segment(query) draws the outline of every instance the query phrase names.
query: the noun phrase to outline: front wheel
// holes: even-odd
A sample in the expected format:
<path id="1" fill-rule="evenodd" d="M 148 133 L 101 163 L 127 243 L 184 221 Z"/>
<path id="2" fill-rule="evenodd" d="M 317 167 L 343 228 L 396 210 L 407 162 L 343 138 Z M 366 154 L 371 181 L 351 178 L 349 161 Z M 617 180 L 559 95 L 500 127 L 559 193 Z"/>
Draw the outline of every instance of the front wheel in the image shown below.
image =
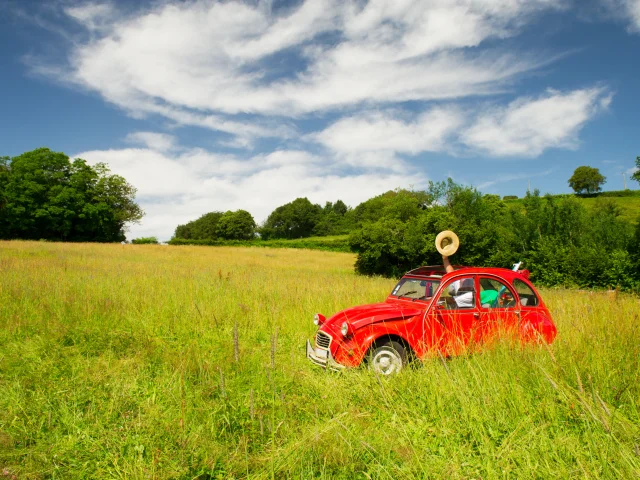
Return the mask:
<path id="1" fill-rule="evenodd" d="M 404 346 L 396 341 L 391 340 L 375 346 L 371 351 L 369 358 L 369 367 L 376 373 L 380 375 L 391 375 L 399 373 L 403 367 L 407 365 L 407 354 Z"/>

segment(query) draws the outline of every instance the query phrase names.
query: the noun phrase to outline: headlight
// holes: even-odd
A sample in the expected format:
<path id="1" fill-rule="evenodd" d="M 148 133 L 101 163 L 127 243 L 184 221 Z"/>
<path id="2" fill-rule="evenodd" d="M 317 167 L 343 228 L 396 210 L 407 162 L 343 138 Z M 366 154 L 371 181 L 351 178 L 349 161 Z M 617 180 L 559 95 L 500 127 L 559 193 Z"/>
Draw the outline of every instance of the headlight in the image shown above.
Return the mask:
<path id="1" fill-rule="evenodd" d="M 349 333 L 349 329 L 350 330 L 348 322 L 344 322 L 341 326 L 341 331 L 342 335 L 346 337 Z"/>
<path id="2" fill-rule="evenodd" d="M 322 314 L 316 313 L 314 316 L 314 318 L 313 323 L 318 326 L 322 325 L 325 321 L 326 319 Z"/>

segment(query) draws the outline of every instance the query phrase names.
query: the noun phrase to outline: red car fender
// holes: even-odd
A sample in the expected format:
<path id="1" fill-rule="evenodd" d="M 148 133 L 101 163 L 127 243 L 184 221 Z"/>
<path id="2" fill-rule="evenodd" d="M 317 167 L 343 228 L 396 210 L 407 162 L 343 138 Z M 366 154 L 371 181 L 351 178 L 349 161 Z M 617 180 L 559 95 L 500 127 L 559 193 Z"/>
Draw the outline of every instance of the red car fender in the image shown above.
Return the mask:
<path id="1" fill-rule="evenodd" d="M 553 342 L 557 334 L 557 328 L 551 320 L 548 312 L 537 310 L 526 312 L 522 311 L 522 318 L 520 328 L 520 332 L 521 340 L 528 342 L 537 342 L 542 340 L 549 344 Z"/>
<path id="2" fill-rule="evenodd" d="M 361 364 L 370 348 L 377 339 L 389 336 L 398 337 L 404 341 L 411 349 L 415 350 L 415 345 L 419 342 L 420 338 L 416 338 L 415 329 L 415 325 L 410 325 L 410 322 L 420 321 L 423 315 L 417 315 L 409 318 L 374 323 L 367 325 L 359 329 L 348 339 L 338 342 L 337 348 L 333 354 L 337 362 L 352 366 L 357 366 Z"/>

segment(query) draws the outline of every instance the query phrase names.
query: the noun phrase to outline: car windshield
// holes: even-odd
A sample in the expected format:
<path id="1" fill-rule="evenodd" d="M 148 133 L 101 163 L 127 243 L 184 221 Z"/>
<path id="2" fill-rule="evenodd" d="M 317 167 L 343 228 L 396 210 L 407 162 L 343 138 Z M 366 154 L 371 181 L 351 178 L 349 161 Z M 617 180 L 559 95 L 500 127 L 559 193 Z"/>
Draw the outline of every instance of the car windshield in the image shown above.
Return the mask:
<path id="1" fill-rule="evenodd" d="M 435 293 L 440 283 L 440 280 L 406 278 L 402 278 L 395 287 L 391 293 L 392 296 L 423 300 L 429 300 Z"/>

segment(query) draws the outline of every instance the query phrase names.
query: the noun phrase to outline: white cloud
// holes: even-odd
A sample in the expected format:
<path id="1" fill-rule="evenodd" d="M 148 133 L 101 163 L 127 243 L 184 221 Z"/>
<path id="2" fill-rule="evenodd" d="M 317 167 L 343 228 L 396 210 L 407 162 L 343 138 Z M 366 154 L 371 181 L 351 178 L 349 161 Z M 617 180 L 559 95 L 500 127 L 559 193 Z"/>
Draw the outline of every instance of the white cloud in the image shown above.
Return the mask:
<path id="1" fill-rule="evenodd" d="M 448 138 L 463 122 L 463 116 L 456 108 L 434 108 L 419 114 L 395 111 L 365 113 L 343 118 L 337 121 L 318 134 L 313 135 L 314 139 L 335 152 L 349 154 L 358 154 L 368 152 L 381 152 L 415 154 L 426 151 L 441 151 L 444 147 Z"/>
<path id="2" fill-rule="evenodd" d="M 640 32 L 640 0 L 603 0 L 604 5 L 611 11 L 614 16 L 627 22 L 629 31 L 633 33 L 637 33 Z"/>
<path id="3" fill-rule="evenodd" d="M 627 9 L 632 25 L 632 29 L 637 32 L 640 31 L 640 0 L 626 0 L 626 5 Z"/>
<path id="4" fill-rule="evenodd" d="M 578 145 L 578 133 L 585 123 L 599 113 L 607 109 L 613 96 L 602 88 L 590 88 L 563 93 L 553 90 L 538 98 L 520 98 L 505 107 L 496 107 L 479 116 L 473 125 L 462 134 L 461 141 L 470 148 L 483 151 L 494 156 L 517 156 L 534 157 L 539 155 L 548 148 L 558 148 L 575 149 Z"/>
<path id="5" fill-rule="evenodd" d="M 629 169 L 625 171 L 625 173 L 630 176 L 634 174 L 636 172 L 640 170 L 638 167 L 633 167 Z"/>
<path id="6" fill-rule="evenodd" d="M 612 97 L 604 88 L 595 87 L 563 93 L 551 90 L 539 98 L 521 97 L 504 107 L 493 107 L 482 113 L 477 113 L 471 108 L 464 110 L 454 106 L 435 107 L 419 113 L 397 110 L 367 112 L 341 118 L 322 131 L 308 137 L 321 144 L 348 163 L 355 165 L 394 165 L 399 172 L 406 166 L 396 155 L 415 155 L 425 152 L 445 152 L 456 155 L 461 153 L 459 146 L 463 145 L 477 153 L 487 153 L 493 156 L 536 157 L 549 148 L 576 148 L 580 131 L 586 122 L 608 107 Z"/>
<path id="7" fill-rule="evenodd" d="M 172 135 L 153 132 L 135 132 L 127 135 L 125 139 L 128 142 L 137 145 L 141 145 L 155 151 L 165 151 L 174 149 L 176 145 L 176 138 Z"/>
<path id="8" fill-rule="evenodd" d="M 98 30 L 105 27 L 115 16 L 115 9 L 110 3 L 93 3 L 89 2 L 68 7 L 64 9 L 65 14 L 82 24 L 91 31 Z"/>
<path id="9" fill-rule="evenodd" d="M 272 10 L 269 2 L 245 3 L 238 1 L 197 0 L 183 3 L 158 2 L 153 9 L 116 17 L 109 4 L 87 4 L 66 9 L 68 15 L 95 33 L 91 38 L 78 44 L 70 56 L 70 70 L 62 70 L 65 79 L 101 94 L 104 98 L 136 115 L 160 114 L 180 124 L 201 126 L 240 136 L 239 146 L 250 145 L 253 138 L 263 136 L 290 137 L 294 129 L 276 119 L 270 122 L 233 120 L 233 116 L 248 113 L 291 117 L 331 109 L 412 100 L 428 100 L 488 94 L 503 91 L 515 77 L 545 63 L 530 56 L 493 51 L 470 51 L 490 39 L 503 39 L 514 35 L 537 12 L 557 8 L 565 1 L 548 0 L 372 0 L 366 3 L 331 0 L 306 0 L 294 9 Z M 41 69 L 47 75 L 57 70 Z"/>
<path id="10" fill-rule="evenodd" d="M 179 149 L 179 154 L 143 148 L 84 152 L 75 155 L 93 164 L 103 162 L 108 164 L 112 172 L 123 176 L 138 189 L 137 201 L 146 212 L 142 224 L 132 226 L 128 237 L 155 235 L 162 239 L 170 238 L 176 226 L 197 218 L 209 211 L 247 209 L 259 223 L 276 207 L 300 197 L 308 197 L 312 202 L 319 203 L 341 199 L 349 205 L 354 206 L 367 199 L 393 188 L 426 184 L 426 179 L 421 172 L 395 173 L 387 169 L 347 173 L 329 158 L 319 157 L 303 151 L 284 150 L 245 158 L 228 155 L 220 155 L 200 149 Z"/>

